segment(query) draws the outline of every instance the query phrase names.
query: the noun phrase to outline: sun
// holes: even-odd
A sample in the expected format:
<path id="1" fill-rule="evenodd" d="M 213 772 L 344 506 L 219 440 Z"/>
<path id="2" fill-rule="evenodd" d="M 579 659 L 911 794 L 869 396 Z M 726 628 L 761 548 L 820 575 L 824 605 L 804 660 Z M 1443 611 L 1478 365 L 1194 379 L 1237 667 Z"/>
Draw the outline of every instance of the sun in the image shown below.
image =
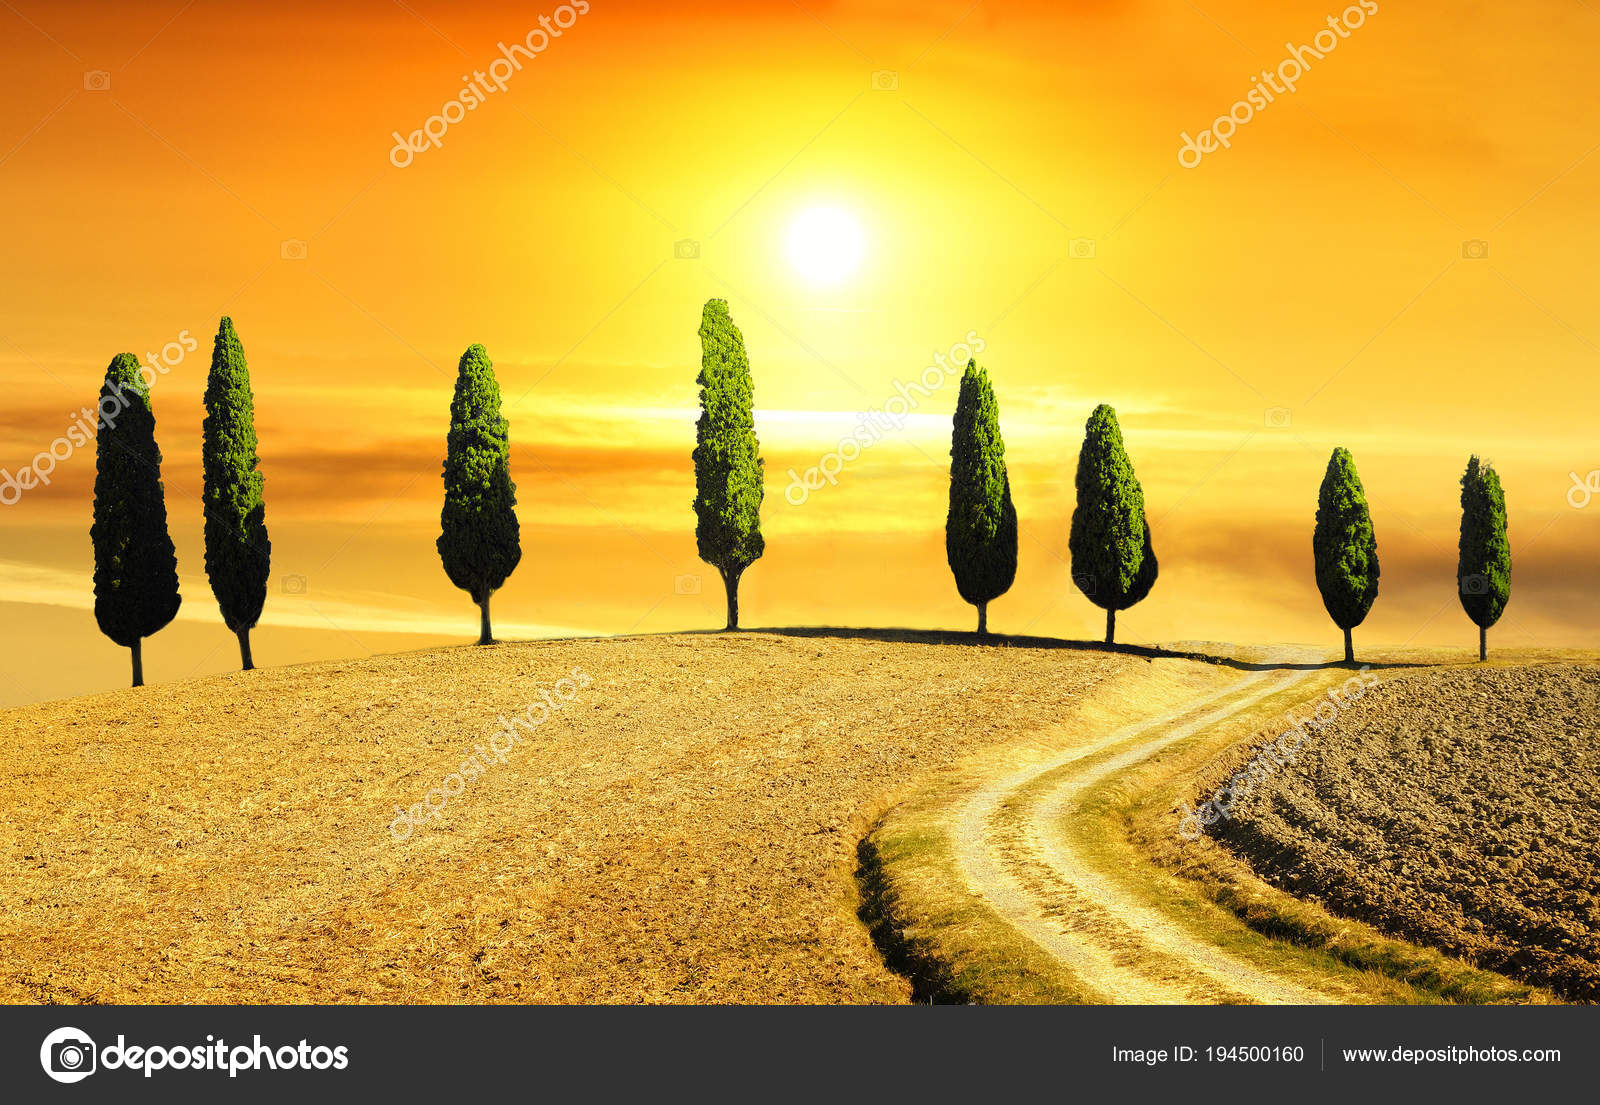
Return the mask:
<path id="1" fill-rule="evenodd" d="M 850 212 L 837 206 L 818 205 L 800 212 L 790 224 L 787 240 L 787 256 L 794 270 L 811 283 L 828 286 L 840 284 L 855 272 L 864 256 L 866 242 L 860 223 Z"/>

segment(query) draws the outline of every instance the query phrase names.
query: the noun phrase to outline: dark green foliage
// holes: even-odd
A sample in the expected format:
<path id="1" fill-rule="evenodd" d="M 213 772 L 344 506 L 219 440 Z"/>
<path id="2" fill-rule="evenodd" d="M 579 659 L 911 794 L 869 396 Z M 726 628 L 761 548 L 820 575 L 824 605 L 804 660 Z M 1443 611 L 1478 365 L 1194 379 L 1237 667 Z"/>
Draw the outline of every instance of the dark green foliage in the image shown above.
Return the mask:
<path id="1" fill-rule="evenodd" d="M 1509 599 L 1512 565 L 1507 534 L 1508 525 L 1503 492 L 1498 475 L 1492 466 L 1473 455 L 1461 480 L 1461 522 L 1457 582 L 1461 604 L 1471 620 L 1480 628 L 1480 660 L 1487 659 L 1486 632 L 1499 620 Z"/>
<path id="2" fill-rule="evenodd" d="M 1072 519 L 1069 543 L 1073 581 L 1088 598 L 1107 611 L 1106 644 L 1114 644 L 1115 612 L 1129 608 L 1147 596 L 1157 579 L 1158 567 L 1151 540 L 1142 491 L 1124 447 L 1114 410 L 1103 403 L 1089 417 L 1076 475 L 1077 502 Z"/>
<path id="3" fill-rule="evenodd" d="M 1005 593 L 1015 580 L 1018 548 L 1017 518 L 1011 497 L 995 398 L 987 372 L 970 359 L 963 376 L 953 422 L 949 510 L 946 525 L 947 558 L 962 599 L 979 607 L 979 634 L 987 633 L 986 604 Z"/>
<path id="4" fill-rule="evenodd" d="M 515 486 L 509 474 L 509 422 L 501 415 L 501 393 L 489 358 L 483 345 L 475 343 L 462 354 L 450 410 L 451 417 L 443 472 L 445 496 L 437 548 L 450 582 L 467 592 L 480 608 L 480 644 L 492 643 L 489 607 L 490 598 L 520 562 L 520 531 L 515 509 Z"/>
<path id="5" fill-rule="evenodd" d="M 693 456 L 696 480 L 696 537 L 700 557 L 717 568 L 724 579 L 728 606 L 727 629 L 738 629 L 737 585 L 741 574 L 765 552 L 760 527 L 760 510 L 764 495 L 764 472 L 753 420 L 753 386 L 742 335 L 731 319 L 725 299 L 711 299 L 705 305 L 699 332 L 703 353 L 699 382 L 701 410 Z"/>
<path id="6" fill-rule="evenodd" d="M 1316 580 L 1326 609 L 1335 624 L 1345 631 L 1346 662 L 1354 662 L 1351 630 L 1364 620 L 1377 597 L 1380 573 L 1374 530 L 1365 494 L 1349 451 L 1341 447 L 1334 450 L 1321 485 L 1313 541 Z"/>
<path id="7" fill-rule="evenodd" d="M 1150 526 L 1146 518 L 1143 529 L 1143 547 L 1140 567 L 1132 586 L 1124 596 L 1119 609 L 1130 608 L 1148 596 L 1158 577 L 1159 565 L 1153 549 Z"/>
<path id="8" fill-rule="evenodd" d="M 244 351 L 229 317 L 221 318 L 204 398 L 203 446 L 205 566 L 225 623 L 239 638 L 243 668 L 253 668 L 249 645 L 249 631 L 257 624 L 263 607 L 270 567 L 270 542 L 264 520 L 263 477 L 259 470 L 252 393 Z"/>
<path id="9" fill-rule="evenodd" d="M 143 685 L 141 642 L 171 622 L 181 605 L 174 545 L 169 535 L 163 485 L 160 475 L 161 454 L 154 438 L 155 423 L 150 397 L 134 354 L 122 353 L 110 362 L 100 394 L 99 410 L 102 416 L 96 439 L 97 465 L 91 533 L 95 559 L 94 582 L 96 620 L 102 632 L 117 644 L 133 650 L 133 686 Z"/>

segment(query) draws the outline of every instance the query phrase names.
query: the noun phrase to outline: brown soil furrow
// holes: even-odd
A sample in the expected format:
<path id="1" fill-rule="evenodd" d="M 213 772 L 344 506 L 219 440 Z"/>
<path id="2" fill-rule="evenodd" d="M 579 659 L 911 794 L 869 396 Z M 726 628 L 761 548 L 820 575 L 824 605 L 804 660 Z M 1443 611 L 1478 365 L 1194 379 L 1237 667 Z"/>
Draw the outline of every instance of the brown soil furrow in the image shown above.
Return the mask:
<path id="1" fill-rule="evenodd" d="M 1580 1000 L 1600 1000 L 1600 806 L 1594 798 L 1600 780 L 1600 666 L 1559 663 L 1446 669 L 1397 675 L 1362 697 L 1304 745 L 1295 771 L 1280 773 L 1243 799 L 1212 831 L 1271 882 L 1339 912 Z"/>

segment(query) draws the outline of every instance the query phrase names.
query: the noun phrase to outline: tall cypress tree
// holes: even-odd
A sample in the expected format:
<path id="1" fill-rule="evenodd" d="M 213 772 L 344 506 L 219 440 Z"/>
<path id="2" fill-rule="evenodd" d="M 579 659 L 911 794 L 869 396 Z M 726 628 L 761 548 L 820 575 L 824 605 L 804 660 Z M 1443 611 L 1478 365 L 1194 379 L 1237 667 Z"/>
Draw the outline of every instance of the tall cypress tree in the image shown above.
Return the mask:
<path id="1" fill-rule="evenodd" d="M 1365 619 L 1378 593 L 1380 571 L 1374 530 L 1366 497 L 1349 451 L 1340 446 L 1333 451 L 1320 490 L 1313 541 L 1316 580 L 1328 613 L 1344 633 L 1346 663 L 1354 663 L 1352 630 Z"/>
<path id="2" fill-rule="evenodd" d="M 978 635 L 987 635 L 987 603 L 1005 593 L 1015 580 L 1018 548 L 1017 518 L 1011 496 L 995 397 L 987 372 L 972 359 L 965 368 L 954 416 L 951 455 L 950 496 L 946 527 L 947 558 L 962 598 L 978 607 Z"/>
<path id="3" fill-rule="evenodd" d="M 160 466 L 162 458 L 154 436 L 155 423 L 150 397 L 133 353 L 121 353 L 110 362 L 100 394 L 101 419 L 96 440 L 97 465 L 91 535 L 95 558 L 94 585 L 96 619 L 102 632 L 117 644 L 132 650 L 132 686 L 143 686 L 142 641 L 171 622 L 181 605 L 174 545 L 169 535 Z"/>
<path id="4" fill-rule="evenodd" d="M 1072 519 L 1069 544 L 1073 580 L 1086 597 L 1107 611 L 1105 644 L 1114 645 L 1116 612 L 1133 606 L 1148 595 L 1157 578 L 1158 564 L 1153 550 L 1142 490 L 1124 447 L 1114 410 L 1103 403 L 1089 417 L 1076 475 L 1077 502 Z"/>
<path id="5" fill-rule="evenodd" d="M 206 413 L 203 425 L 204 512 L 205 567 L 226 626 L 238 636 L 243 670 L 253 669 L 249 632 L 258 622 L 264 604 L 269 573 L 271 546 L 264 520 L 263 476 L 258 467 L 253 397 L 244 351 L 229 317 L 221 318 L 204 398 Z"/>
<path id="6" fill-rule="evenodd" d="M 480 645 L 492 644 L 490 598 L 520 562 L 520 531 L 515 509 L 515 486 L 509 474 L 509 424 L 501 413 L 501 394 L 486 347 L 474 343 L 461 356 L 452 402 L 443 473 L 445 496 L 437 548 L 450 581 L 467 592 L 480 609 Z"/>
<path id="7" fill-rule="evenodd" d="M 692 454 L 696 478 L 696 534 L 699 556 L 719 570 L 725 584 L 728 630 L 739 629 L 738 584 L 742 573 L 765 552 L 759 517 L 764 494 L 763 464 L 753 422 L 753 386 L 742 335 L 731 319 L 725 299 L 711 299 L 705 305 L 699 332 L 703 354 L 699 377 L 701 413 L 698 419 L 696 445 Z"/>
<path id="8" fill-rule="evenodd" d="M 1503 492 L 1498 475 L 1491 464 L 1482 462 L 1475 454 L 1470 459 L 1461 481 L 1461 522 L 1457 581 L 1460 600 L 1466 613 L 1479 628 L 1480 662 L 1487 659 L 1487 630 L 1498 621 L 1509 599 L 1512 566 L 1507 533 L 1508 526 Z"/>

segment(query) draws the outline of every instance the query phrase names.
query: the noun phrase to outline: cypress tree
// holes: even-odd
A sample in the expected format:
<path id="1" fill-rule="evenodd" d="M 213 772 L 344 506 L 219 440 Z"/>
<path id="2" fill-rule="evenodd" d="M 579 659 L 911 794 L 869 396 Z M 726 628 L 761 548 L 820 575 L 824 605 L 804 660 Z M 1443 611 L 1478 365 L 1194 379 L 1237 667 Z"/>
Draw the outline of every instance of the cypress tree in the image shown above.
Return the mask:
<path id="1" fill-rule="evenodd" d="M 1073 580 L 1086 597 L 1107 611 L 1105 644 L 1114 645 L 1116 611 L 1128 609 L 1148 595 L 1159 574 L 1141 488 L 1125 450 L 1114 410 L 1103 403 L 1089 417 L 1076 475 L 1077 502 L 1072 519 L 1069 544 Z"/>
<path id="2" fill-rule="evenodd" d="M 91 535 L 95 559 L 94 584 L 96 621 L 104 635 L 132 652 L 132 686 L 143 686 L 142 641 L 171 622 L 181 604 L 174 546 L 168 532 L 163 483 L 160 476 L 161 455 L 154 436 L 155 422 L 149 393 L 133 353 L 121 353 L 110 362 L 100 394 L 101 417 L 96 440 L 97 465 Z"/>
<path id="3" fill-rule="evenodd" d="M 742 335 L 731 319 L 725 299 L 711 299 L 705 305 L 699 332 L 703 354 L 699 377 L 701 413 L 698 419 L 696 445 L 692 454 L 696 478 L 696 534 L 699 557 L 719 570 L 724 582 L 727 602 L 727 630 L 739 629 L 738 585 L 741 574 L 765 552 L 759 517 L 764 494 L 763 467 L 753 421 L 753 386 Z"/>
<path id="4" fill-rule="evenodd" d="M 205 566 L 225 624 L 238 637 L 243 670 L 253 669 L 249 632 L 258 622 L 263 607 L 269 574 L 271 546 L 264 520 L 263 475 L 258 469 L 257 440 L 254 424 L 253 397 L 245 355 L 230 317 L 221 318 L 204 398 L 206 413 L 203 425 L 204 512 Z"/>
<path id="5" fill-rule="evenodd" d="M 962 598 L 978 607 L 978 635 L 987 635 L 987 603 L 1005 593 L 1014 582 L 1017 566 L 1018 542 L 1017 519 L 1011 496 L 996 402 L 987 372 L 973 358 L 966 366 L 954 415 L 951 454 L 950 496 L 946 527 L 947 558 Z"/>
<path id="6" fill-rule="evenodd" d="M 1512 566 L 1507 535 L 1508 526 L 1503 492 L 1498 475 L 1492 465 L 1473 455 L 1461 480 L 1461 522 L 1457 581 L 1460 600 L 1468 616 L 1479 628 L 1480 662 L 1487 659 L 1487 630 L 1498 621 L 1509 599 Z"/>
<path id="7" fill-rule="evenodd" d="M 1321 485 L 1313 541 L 1316 580 L 1326 608 L 1333 621 L 1344 631 L 1345 663 L 1354 663 L 1352 629 L 1363 621 L 1377 597 L 1380 573 L 1375 535 L 1366 497 L 1349 451 L 1341 447 L 1334 450 Z"/>
<path id="8" fill-rule="evenodd" d="M 454 585 L 466 591 L 480 608 L 480 645 L 492 644 L 490 597 L 506 580 L 520 561 L 520 531 L 515 509 L 515 486 L 509 474 L 509 423 L 501 414 L 501 394 L 486 347 L 474 343 L 462 354 L 451 405 L 446 457 L 443 468 L 445 495 L 437 548 L 447 575 Z"/>

